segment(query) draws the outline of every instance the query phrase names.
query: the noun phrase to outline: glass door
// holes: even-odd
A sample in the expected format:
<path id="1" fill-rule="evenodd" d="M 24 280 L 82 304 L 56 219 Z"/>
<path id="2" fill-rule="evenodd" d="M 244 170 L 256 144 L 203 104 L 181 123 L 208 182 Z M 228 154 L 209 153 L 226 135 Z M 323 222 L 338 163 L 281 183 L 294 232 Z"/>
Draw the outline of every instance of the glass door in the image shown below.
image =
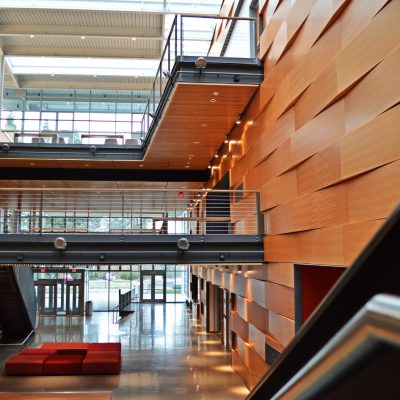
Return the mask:
<path id="1" fill-rule="evenodd" d="M 66 315 L 83 315 L 84 301 L 84 285 L 80 282 L 67 282 L 66 287 Z"/>
<path id="2" fill-rule="evenodd" d="M 40 315 L 57 315 L 57 280 L 48 280 L 44 282 L 37 282 L 35 283 L 37 295 L 39 310 Z"/>
<path id="3" fill-rule="evenodd" d="M 142 302 L 166 302 L 166 276 L 165 272 L 155 271 L 141 271 L 140 300 Z"/>

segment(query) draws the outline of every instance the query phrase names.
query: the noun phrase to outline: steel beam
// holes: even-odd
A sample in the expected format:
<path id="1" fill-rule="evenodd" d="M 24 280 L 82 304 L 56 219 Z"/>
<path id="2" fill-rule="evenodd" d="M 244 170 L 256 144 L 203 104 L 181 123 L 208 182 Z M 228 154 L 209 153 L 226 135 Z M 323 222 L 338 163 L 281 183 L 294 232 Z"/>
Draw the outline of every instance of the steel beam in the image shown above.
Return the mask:
<path id="1" fill-rule="evenodd" d="M 0 264 L 127 264 L 148 263 L 171 264 L 225 264 L 262 263 L 264 258 L 263 243 L 257 235 L 127 235 L 116 234 L 112 235 L 65 234 L 49 234 L 35 235 L 4 235 L 0 237 Z M 62 251 L 54 249 L 53 240 L 60 235 L 67 241 L 67 249 Z M 183 237 L 187 238 L 190 245 L 188 250 L 180 250 L 177 246 L 177 240 Z"/>
<path id="2" fill-rule="evenodd" d="M 98 181 L 141 181 L 164 182 L 207 182 L 210 176 L 210 170 L 163 170 L 141 169 L 88 169 L 90 168 L 80 169 L 78 174 L 76 169 L 70 168 L 0 168 L 0 187 L 2 179 L 9 180 L 13 179 L 18 180 L 47 180 Z"/>

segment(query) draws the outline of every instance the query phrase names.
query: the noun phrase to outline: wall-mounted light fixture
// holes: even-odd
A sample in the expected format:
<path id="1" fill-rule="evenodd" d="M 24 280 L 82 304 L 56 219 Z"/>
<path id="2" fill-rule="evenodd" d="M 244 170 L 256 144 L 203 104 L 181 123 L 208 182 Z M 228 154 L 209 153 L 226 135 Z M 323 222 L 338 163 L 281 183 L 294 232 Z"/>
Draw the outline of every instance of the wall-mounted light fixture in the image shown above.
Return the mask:
<path id="1" fill-rule="evenodd" d="M 66 249 L 67 245 L 67 244 L 66 240 L 62 237 L 57 237 L 53 242 L 53 244 L 56 249 L 61 251 Z"/>
<path id="2" fill-rule="evenodd" d="M 186 238 L 179 238 L 177 242 L 177 246 L 180 250 L 184 251 L 189 249 L 190 245 L 188 239 Z"/>
<path id="3" fill-rule="evenodd" d="M 198 57 L 195 62 L 195 67 L 198 69 L 203 69 L 207 67 L 207 62 L 205 58 L 203 57 Z"/>

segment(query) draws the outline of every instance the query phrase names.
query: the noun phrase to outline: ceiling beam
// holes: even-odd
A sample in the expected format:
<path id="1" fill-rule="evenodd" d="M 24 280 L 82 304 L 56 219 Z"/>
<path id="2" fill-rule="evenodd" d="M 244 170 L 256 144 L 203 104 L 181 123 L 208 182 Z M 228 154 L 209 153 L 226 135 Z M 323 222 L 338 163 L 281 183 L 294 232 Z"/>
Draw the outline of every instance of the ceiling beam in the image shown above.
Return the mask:
<path id="1" fill-rule="evenodd" d="M 66 13 L 73 11 L 101 13 L 103 12 L 118 13 L 122 12 L 142 14 L 172 14 L 180 10 L 180 14 L 187 15 L 214 15 L 218 14 L 220 6 L 217 1 L 205 1 L 193 2 L 192 0 L 180 1 L 159 2 L 155 1 L 135 1 L 113 0 L 115 1 L 103 0 L 73 1 L 67 0 L 49 1 L 51 0 L 2 0 L 1 8 L 18 9 L 28 9 L 32 10 L 32 4 L 34 3 L 34 11 L 42 9 L 47 10 L 62 11 Z"/>
<path id="2" fill-rule="evenodd" d="M 101 38 L 130 39 L 135 38 L 141 40 L 163 40 L 162 28 L 144 28 L 140 29 L 136 28 L 112 27 L 71 26 L 28 25 L 10 25 L 0 24 L 0 36 L 28 36 L 32 35 L 36 36 L 55 37 L 72 37 Z M 32 38 L 32 42 L 34 43 L 34 38 Z"/>
<path id="3" fill-rule="evenodd" d="M 90 89 L 94 90 L 98 89 L 111 90 L 116 90 L 145 91 L 150 90 L 152 84 L 121 82 L 112 82 L 111 80 L 106 82 L 97 82 L 89 81 L 85 82 L 69 81 L 59 81 L 55 80 L 37 81 L 26 80 L 22 77 L 19 81 L 19 87 L 22 89 Z M 74 78 L 71 76 L 72 80 Z"/>
<path id="4" fill-rule="evenodd" d="M 210 174 L 209 170 L 163 170 L 141 169 L 91 169 L 55 168 L 7 168 L 0 168 L 0 187 L 2 180 L 51 180 L 82 181 L 140 181 L 163 182 L 206 182 L 209 178 Z"/>
<path id="5" fill-rule="evenodd" d="M 8 75 L 13 83 L 14 87 L 18 89 L 20 88 L 18 79 L 16 77 L 12 72 L 12 70 L 8 60 L 6 58 L 5 62 L 7 67 L 6 70 L 6 75 Z"/>
<path id="6" fill-rule="evenodd" d="M 132 58 L 145 58 L 149 59 L 154 58 L 160 58 L 159 50 L 134 50 L 102 48 L 58 48 L 46 47 L 42 48 L 38 47 L 9 47 L 5 46 L 3 49 L 4 55 L 9 56 L 42 56 L 75 57 L 89 57 L 112 58 L 119 58 L 123 59 Z"/>

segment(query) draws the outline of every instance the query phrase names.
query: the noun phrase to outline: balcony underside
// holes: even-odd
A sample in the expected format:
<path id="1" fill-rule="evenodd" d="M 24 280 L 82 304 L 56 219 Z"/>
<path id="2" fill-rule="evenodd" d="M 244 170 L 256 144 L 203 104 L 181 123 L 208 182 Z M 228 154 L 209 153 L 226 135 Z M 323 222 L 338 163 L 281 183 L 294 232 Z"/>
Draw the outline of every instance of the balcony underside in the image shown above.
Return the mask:
<path id="1" fill-rule="evenodd" d="M 263 262 L 263 246 L 262 237 L 255 235 L 178 235 L 126 235 L 78 234 L 62 235 L 68 244 L 65 251 L 56 250 L 52 242 L 60 235 L 50 234 L 37 235 L 27 234 L 16 234 L 0 236 L 0 264 L 37 265 L 42 264 L 135 264 L 139 263 L 178 264 L 240 264 L 247 263 L 254 264 Z M 177 240 L 183 237 L 187 238 L 190 245 L 189 249 L 184 251 L 177 248 Z"/>
<path id="2" fill-rule="evenodd" d="M 185 57 L 174 65 L 171 77 L 166 81 L 161 99 L 147 133 L 146 140 L 142 146 L 112 145 L 114 146 L 97 145 L 94 151 L 93 146 L 80 144 L 12 143 L 0 150 L 0 167 L 19 167 L 21 158 L 33 163 L 38 168 L 59 168 L 58 160 L 62 160 L 64 167 L 85 168 L 88 163 L 95 168 L 109 168 L 109 162 L 117 169 L 128 168 L 132 169 L 141 168 L 153 170 L 166 169 L 183 170 L 190 158 L 190 170 L 205 170 L 208 164 L 230 130 L 234 127 L 237 118 L 243 111 L 262 81 L 262 66 L 253 60 L 241 59 L 209 58 L 207 68 L 200 70 L 194 67 L 195 57 Z"/>

